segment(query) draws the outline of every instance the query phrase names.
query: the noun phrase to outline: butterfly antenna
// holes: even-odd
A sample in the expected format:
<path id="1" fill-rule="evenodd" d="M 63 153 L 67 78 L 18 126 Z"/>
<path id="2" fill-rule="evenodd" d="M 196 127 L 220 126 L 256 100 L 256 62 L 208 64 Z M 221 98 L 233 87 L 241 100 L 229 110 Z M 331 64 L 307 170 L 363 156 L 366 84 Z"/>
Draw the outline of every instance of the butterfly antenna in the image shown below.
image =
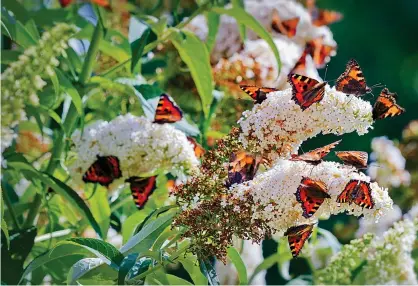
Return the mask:
<path id="1" fill-rule="evenodd" d="M 378 83 L 373 85 L 369 88 L 376 88 L 381 87 L 385 87 L 385 85 L 381 83 Z"/>
<path id="2" fill-rule="evenodd" d="M 328 63 L 326 66 L 324 78 L 324 83 L 326 80 L 328 67 L 329 65 Z"/>

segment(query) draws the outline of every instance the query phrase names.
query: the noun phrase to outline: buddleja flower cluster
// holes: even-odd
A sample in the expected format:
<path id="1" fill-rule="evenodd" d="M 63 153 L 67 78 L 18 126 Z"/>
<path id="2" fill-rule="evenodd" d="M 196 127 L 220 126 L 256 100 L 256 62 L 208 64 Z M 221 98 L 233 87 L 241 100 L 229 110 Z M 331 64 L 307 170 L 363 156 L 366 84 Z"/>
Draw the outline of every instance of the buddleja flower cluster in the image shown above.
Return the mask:
<path id="1" fill-rule="evenodd" d="M 242 117 L 239 122 L 242 132 L 240 139 L 246 148 L 254 148 L 257 152 L 261 153 L 269 159 L 273 160 L 279 157 L 286 158 L 297 152 L 301 144 L 308 139 L 314 137 L 319 134 L 333 134 L 340 135 L 355 131 L 360 135 L 367 133 L 373 122 L 372 115 L 372 108 L 370 103 L 354 96 L 349 96 L 332 88 L 327 85 L 325 88 L 325 94 L 320 103 L 314 104 L 304 111 L 292 99 L 292 88 L 281 91 L 270 93 L 265 101 L 260 104 L 255 105 L 252 110 L 244 112 Z"/>
<path id="2" fill-rule="evenodd" d="M 146 177 L 153 175 L 159 170 L 168 171 L 178 175 L 188 172 L 199 164 L 195 156 L 193 146 L 187 139 L 186 135 L 169 124 L 156 124 L 144 117 L 138 117 L 129 114 L 120 116 L 109 122 L 103 121 L 98 121 L 89 126 L 82 131 L 79 130 L 73 133 L 72 140 L 74 144 L 71 150 L 76 154 L 76 159 L 69 162 L 68 167 L 74 181 L 82 184 L 82 177 L 91 165 L 97 160 L 97 156 L 116 156 L 119 160 L 122 177 L 114 181 L 109 187 L 112 189 L 122 185 L 126 179 L 133 176 Z"/>
<path id="3" fill-rule="evenodd" d="M 385 137 L 378 137 L 373 139 L 371 145 L 373 153 L 371 155 L 371 159 L 375 161 L 375 163 L 369 166 L 368 171 L 369 176 L 380 183 L 382 186 L 391 187 L 389 186 L 398 187 L 401 185 L 408 186 L 410 183 L 410 176 L 409 171 L 405 170 L 406 160 L 402 155 L 400 150 L 395 146 L 394 142 Z"/>
<path id="4" fill-rule="evenodd" d="M 245 202 L 249 195 L 252 199 L 252 219 L 257 220 L 266 221 L 268 226 L 278 235 L 283 234 L 289 227 L 306 223 L 314 223 L 320 216 L 327 217 L 333 214 L 344 212 L 358 216 L 362 215 L 366 218 L 375 221 L 392 208 L 392 201 L 388 195 L 387 190 L 381 188 L 375 183 L 370 184 L 374 205 L 373 209 L 365 209 L 354 204 L 350 205 L 348 203 L 340 204 L 336 202 L 337 198 L 341 193 L 349 181 L 353 179 L 369 182 L 370 178 L 363 174 L 358 172 L 355 168 L 332 162 L 322 162 L 316 166 L 300 161 L 278 160 L 272 168 L 265 172 L 257 175 L 254 179 L 246 183 L 236 185 L 230 188 L 229 192 L 233 199 L 223 203 L 227 205 L 234 201 L 240 201 Z M 300 204 L 296 202 L 295 195 L 303 177 L 308 177 L 311 179 L 323 182 L 327 187 L 327 193 L 332 197 L 325 201 L 311 218 L 307 219 L 302 216 L 303 211 Z M 234 211 L 240 213 L 240 208 L 235 208 Z"/>
<path id="5" fill-rule="evenodd" d="M 14 137 L 11 128 L 15 127 L 18 123 L 26 118 L 24 110 L 25 104 L 29 103 L 35 105 L 39 102 L 37 94 L 43 89 L 46 84 L 45 79 L 55 74 L 54 68 L 59 65 L 58 56 L 66 56 L 65 51 L 69 38 L 77 31 L 75 26 L 63 23 L 59 23 L 50 30 L 43 33 L 42 37 L 37 44 L 26 49 L 22 55 L 20 55 L 18 61 L 11 63 L 9 67 L 5 70 L 1 77 L 2 91 L 1 95 L 2 109 L 2 124 L 1 128 L 2 132 L 2 151 L 9 146 Z"/>
<path id="6" fill-rule="evenodd" d="M 393 227 L 385 232 L 382 237 L 374 237 L 370 234 L 365 235 L 362 239 L 355 240 L 342 248 L 342 251 L 335 256 L 327 267 L 317 273 L 315 282 L 319 284 L 363 284 L 386 285 L 390 284 L 397 285 L 415 285 L 418 283 L 416 275 L 414 272 L 414 261 L 411 257 L 411 254 L 418 229 L 418 219 L 413 220 L 405 219 L 395 223 Z"/>

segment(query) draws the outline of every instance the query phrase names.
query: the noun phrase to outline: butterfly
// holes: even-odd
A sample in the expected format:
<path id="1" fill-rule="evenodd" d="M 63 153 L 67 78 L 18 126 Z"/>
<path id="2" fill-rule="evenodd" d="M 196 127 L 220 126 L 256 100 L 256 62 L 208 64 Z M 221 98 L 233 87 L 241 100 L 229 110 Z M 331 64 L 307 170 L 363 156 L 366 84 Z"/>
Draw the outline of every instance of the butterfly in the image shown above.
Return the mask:
<path id="1" fill-rule="evenodd" d="M 310 151 L 306 153 L 300 155 L 294 154 L 291 155 L 290 161 L 304 161 L 311 164 L 316 165 L 320 163 L 321 163 L 323 157 L 324 157 L 343 140 L 339 140 L 337 141 L 327 145 Z"/>
<path id="2" fill-rule="evenodd" d="M 390 92 L 387 88 L 384 88 L 381 92 L 375 103 L 373 107 L 373 112 L 372 110 L 374 120 L 379 119 L 383 119 L 389 117 L 393 117 L 401 114 L 405 112 L 405 109 L 401 107 L 396 103 L 397 95 L 398 94 Z"/>
<path id="3" fill-rule="evenodd" d="M 288 81 L 292 87 L 293 94 L 292 99 L 300 106 L 302 110 L 304 110 L 311 106 L 314 103 L 321 101 L 325 93 L 325 88 L 326 82 L 319 83 L 317 80 L 301 75 L 297 74 L 288 74 Z"/>
<path id="4" fill-rule="evenodd" d="M 326 198 L 332 198 L 327 192 L 327 187 L 323 182 L 305 177 L 303 177 L 299 186 L 296 193 L 295 193 L 297 201 L 301 204 L 303 211 L 303 215 L 306 219 L 314 215 Z"/>
<path id="5" fill-rule="evenodd" d="M 306 47 L 303 52 L 301 56 L 291 71 L 291 73 L 305 73 L 306 69 L 306 57 L 309 53 L 310 55 L 309 49 L 310 48 Z"/>
<path id="6" fill-rule="evenodd" d="M 240 88 L 254 99 L 254 103 L 262 103 L 267 97 L 267 95 L 268 93 L 278 91 L 278 89 L 274 88 L 264 87 L 260 87 L 249 85 L 240 85 Z"/>
<path id="7" fill-rule="evenodd" d="M 153 176 L 148 178 L 132 177 L 129 178 L 125 181 L 130 183 L 130 188 L 131 192 L 134 202 L 138 209 L 142 209 L 148 200 L 150 196 L 156 188 L 156 176 Z"/>
<path id="8" fill-rule="evenodd" d="M 307 41 L 307 46 L 306 48 L 312 57 L 316 67 L 320 68 L 324 67 L 327 62 L 329 62 L 331 56 L 335 56 L 336 52 L 336 48 L 337 47 L 324 44 L 324 40 L 322 36 L 321 38 L 314 39 L 308 42 Z"/>
<path id="9" fill-rule="evenodd" d="M 304 225 L 294 226 L 289 228 L 283 235 L 288 236 L 288 241 L 289 245 L 292 255 L 294 258 L 298 256 L 300 251 L 311 234 L 313 229 L 314 224 L 302 224 Z"/>
<path id="10" fill-rule="evenodd" d="M 242 150 L 231 155 L 230 161 L 228 169 L 228 178 L 226 184 L 227 188 L 234 184 L 239 184 L 249 180 L 252 180 L 256 173 L 258 169 L 260 163 L 262 159 L 260 155 L 253 155 Z"/>
<path id="11" fill-rule="evenodd" d="M 281 20 L 276 9 L 273 10 L 272 23 L 272 29 L 276 32 L 285 35 L 290 38 L 294 37 L 297 31 L 296 30 L 297 26 L 299 22 L 299 17 L 295 17 L 287 20 Z"/>
<path id="12" fill-rule="evenodd" d="M 323 9 L 319 9 L 315 7 L 315 8 L 311 10 L 312 24 L 315 26 L 320 26 L 329 25 L 336 22 L 340 21 L 343 17 L 344 16 L 340 13 L 336 11 L 327 10 Z"/>
<path id="13" fill-rule="evenodd" d="M 352 94 L 356 96 L 360 96 L 371 92 L 371 88 L 367 86 L 363 73 L 359 65 L 356 60 L 352 59 L 347 63 L 345 70 L 336 81 L 336 90 L 343 92 L 347 94 Z"/>
<path id="14" fill-rule="evenodd" d="M 115 179 L 122 177 L 122 172 L 121 174 L 119 159 L 115 156 L 97 156 L 97 160 L 90 166 L 81 179 L 86 183 L 90 182 L 93 183 L 98 183 L 103 186 L 109 186 L 113 181 Z"/>
<path id="15" fill-rule="evenodd" d="M 197 158 L 201 158 L 204 154 L 205 153 L 205 149 L 198 143 L 197 143 L 195 139 L 191 137 L 187 137 L 188 141 L 193 145 L 195 155 Z"/>
<path id="16" fill-rule="evenodd" d="M 368 154 L 367 152 L 357 151 L 336 151 L 335 153 L 338 158 L 342 160 L 344 164 L 353 166 L 358 169 L 365 169 L 367 168 Z"/>
<path id="17" fill-rule="evenodd" d="M 173 123 L 181 120 L 183 115 L 181 110 L 167 94 L 162 94 L 160 97 L 156 110 L 154 122 L 159 124 L 168 123 Z"/>
<path id="18" fill-rule="evenodd" d="M 91 0 L 90 2 L 94 4 L 96 4 L 105 8 L 110 8 L 110 3 L 106 0 Z M 60 4 L 62 7 L 66 7 L 73 3 L 73 0 L 59 0 Z"/>
<path id="19" fill-rule="evenodd" d="M 349 204 L 353 203 L 353 202 L 361 207 L 365 207 L 371 210 L 374 206 L 374 204 L 371 193 L 370 183 L 363 181 L 351 179 L 347 184 L 342 192 L 337 198 L 337 203 L 344 203 L 348 202 Z"/>

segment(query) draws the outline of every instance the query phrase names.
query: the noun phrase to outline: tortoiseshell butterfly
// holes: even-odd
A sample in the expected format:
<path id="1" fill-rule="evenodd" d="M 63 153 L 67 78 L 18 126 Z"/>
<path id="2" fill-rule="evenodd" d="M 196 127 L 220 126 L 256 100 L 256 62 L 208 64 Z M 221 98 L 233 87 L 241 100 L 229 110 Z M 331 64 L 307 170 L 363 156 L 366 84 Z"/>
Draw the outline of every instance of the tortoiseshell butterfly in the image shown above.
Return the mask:
<path id="1" fill-rule="evenodd" d="M 294 226 L 289 228 L 283 235 L 288 236 L 288 241 L 289 245 L 292 255 L 294 258 L 298 256 L 305 243 L 310 236 L 312 232 L 314 224 L 302 224 L 304 225 Z"/>
<path id="2" fill-rule="evenodd" d="M 299 17 L 296 17 L 282 21 L 280 18 L 276 9 L 273 10 L 272 21 L 272 29 L 276 32 L 285 35 L 289 38 L 290 38 L 294 37 L 297 31 L 296 30 L 297 26 L 299 22 Z"/>
<path id="3" fill-rule="evenodd" d="M 90 0 L 91 3 L 96 4 L 105 8 L 110 8 L 110 3 L 106 0 Z M 66 7 L 74 2 L 72 1 L 74 0 L 59 0 L 60 4 L 62 7 Z"/>
<path id="4" fill-rule="evenodd" d="M 315 26 L 320 26 L 329 25 L 339 21 L 343 18 L 342 14 L 336 11 L 321 9 L 315 8 L 311 10 L 312 24 Z"/>
<path id="5" fill-rule="evenodd" d="M 301 204 L 303 211 L 303 215 L 306 219 L 314 215 L 326 198 L 332 198 L 327 192 L 327 187 L 323 182 L 316 180 L 311 179 L 307 177 L 303 177 L 299 186 L 296 193 L 295 193 L 297 201 Z"/>
<path id="6" fill-rule="evenodd" d="M 374 204 L 371 193 L 370 183 L 368 182 L 357 180 L 351 179 L 347 184 L 341 194 L 338 196 L 336 201 L 339 203 L 347 203 L 351 204 L 353 202 L 361 207 L 364 207 L 370 209 L 374 208 Z"/>
<path id="7" fill-rule="evenodd" d="M 356 60 L 352 59 L 347 63 L 345 70 L 336 81 L 336 90 L 343 92 L 350 95 L 360 96 L 371 92 L 371 88 L 367 86 L 363 73 L 359 65 Z"/>
<path id="8" fill-rule="evenodd" d="M 97 160 L 90 166 L 81 179 L 86 183 L 90 182 L 93 183 L 98 183 L 103 186 L 109 186 L 113 181 L 115 179 L 122 177 L 122 174 L 120 168 L 119 159 L 115 156 L 97 156 Z"/>
<path id="9" fill-rule="evenodd" d="M 301 56 L 291 71 L 291 73 L 296 74 L 304 74 L 306 71 L 306 57 L 309 53 L 309 51 L 308 47 L 306 47 L 303 52 Z"/>
<path id="10" fill-rule="evenodd" d="M 230 161 L 228 169 L 228 178 L 226 184 L 227 188 L 234 184 L 239 184 L 249 180 L 252 180 L 256 173 L 258 169 L 260 163 L 262 159 L 262 157 L 258 155 L 254 155 L 241 150 L 231 155 Z"/>
<path id="11" fill-rule="evenodd" d="M 358 169 L 365 169 L 367 168 L 368 154 L 367 152 L 357 151 L 335 151 L 336 156 L 344 162 L 344 164 L 353 166 Z"/>
<path id="12" fill-rule="evenodd" d="M 267 94 L 271 92 L 278 91 L 278 89 L 266 87 L 260 87 L 249 85 L 240 85 L 240 88 L 249 95 L 251 96 L 251 97 L 254 101 L 254 103 L 261 103 L 267 98 Z"/>
<path id="13" fill-rule="evenodd" d="M 400 106 L 396 103 L 397 95 L 398 94 L 390 92 L 387 88 L 384 88 L 381 92 L 375 103 L 373 107 L 373 112 L 372 110 L 374 120 L 387 118 L 388 117 L 393 117 L 401 114 L 405 112 L 405 109 Z"/>
<path id="14" fill-rule="evenodd" d="M 321 68 L 325 66 L 329 61 L 331 56 L 335 56 L 336 52 L 336 48 L 337 47 L 324 44 L 324 40 L 322 36 L 321 38 L 314 39 L 308 42 L 307 43 L 307 49 L 312 57 L 316 67 Z"/>
<path id="15" fill-rule="evenodd" d="M 159 124 L 168 123 L 173 123 L 181 120 L 183 115 L 181 110 L 167 94 L 162 94 L 160 97 L 156 110 L 154 122 Z"/>
<path id="16" fill-rule="evenodd" d="M 153 176 L 148 178 L 132 177 L 129 178 L 125 181 L 130 183 L 130 188 L 131 192 L 134 202 L 138 209 L 142 209 L 148 200 L 150 196 L 156 188 L 156 176 Z"/>
<path id="17" fill-rule="evenodd" d="M 193 145 L 195 155 L 197 158 L 201 158 L 204 154 L 205 153 L 205 149 L 198 143 L 197 143 L 195 139 L 191 137 L 187 137 L 188 141 Z"/>
<path id="18" fill-rule="evenodd" d="M 313 104 L 321 101 L 325 93 L 325 88 L 326 82 L 321 83 L 316 80 L 302 75 L 296 74 L 288 74 L 288 81 L 292 87 L 293 97 L 292 95 L 292 100 L 301 107 L 302 110 L 305 110 Z"/>
<path id="19" fill-rule="evenodd" d="M 342 141 L 340 140 L 337 141 L 322 147 L 318 148 L 317 148 L 306 153 L 300 155 L 294 154 L 292 154 L 290 159 L 288 160 L 295 161 L 304 161 L 311 164 L 315 165 L 319 164 L 326 155 Z"/>

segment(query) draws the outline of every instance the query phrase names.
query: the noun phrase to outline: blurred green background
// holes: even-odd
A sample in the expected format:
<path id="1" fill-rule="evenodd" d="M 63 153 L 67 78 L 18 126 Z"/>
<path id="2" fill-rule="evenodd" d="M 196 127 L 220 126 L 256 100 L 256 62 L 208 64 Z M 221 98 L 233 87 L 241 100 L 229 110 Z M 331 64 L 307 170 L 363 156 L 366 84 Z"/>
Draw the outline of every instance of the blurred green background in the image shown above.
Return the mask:
<path id="1" fill-rule="evenodd" d="M 365 135 L 359 137 L 356 133 L 344 135 L 339 149 L 356 149 L 370 152 L 371 138 L 379 136 L 388 136 L 391 140 L 400 138 L 403 128 L 412 120 L 418 118 L 418 39 L 417 35 L 418 21 L 418 0 L 410 0 L 393 1 L 387 0 L 346 0 L 342 1 L 328 0 L 318 0 L 317 5 L 321 8 L 339 11 L 344 14 L 343 20 L 330 26 L 338 46 L 337 55 L 330 60 L 326 80 L 336 79 L 344 70 L 346 62 L 351 58 L 355 58 L 360 64 L 369 86 L 380 82 L 386 85 L 389 90 L 398 93 L 398 103 L 405 108 L 407 112 L 400 116 L 378 121 L 374 124 L 374 129 Z M 331 136 L 321 136 L 306 143 L 306 149 L 316 147 L 332 142 Z M 363 98 L 369 100 L 373 104 L 382 89 L 376 87 L 373 91 L 374 98 L 370 93 Z M 323 78 L 325 70 L 321 70 L 320 74 Z"/>

